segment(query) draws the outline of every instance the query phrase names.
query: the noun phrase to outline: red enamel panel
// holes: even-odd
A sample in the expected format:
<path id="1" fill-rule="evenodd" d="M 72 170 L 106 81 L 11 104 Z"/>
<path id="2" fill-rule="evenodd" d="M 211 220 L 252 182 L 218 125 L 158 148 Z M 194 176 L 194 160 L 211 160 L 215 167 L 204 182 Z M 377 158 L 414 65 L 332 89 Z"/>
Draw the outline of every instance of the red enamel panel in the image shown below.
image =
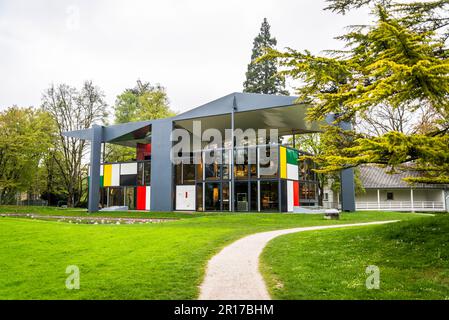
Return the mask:
<path id="1" fill-rule="evenodd" d="M 151 155 L 151 144 L 144 144 L 138 143 L 136 149 L 136 159 L 139 160 L 145 160 L 145 157 L 147 157 Z"/>
<path id="2" fill-rule="evenodd" d="M 137 210 L 145 210 L 146 208 L 146 187 L 144 186 L 138 186 L 137 189 L 137 207 L 136 205 Z"/>
<path id="3" fill-rule="evenodd" d="M 293 202 L 293 206 L 298 206 L 300 205 L 299 200 L 299 182 L 297 181 L 293 181 L 293 197 L 294 195 Z"/>

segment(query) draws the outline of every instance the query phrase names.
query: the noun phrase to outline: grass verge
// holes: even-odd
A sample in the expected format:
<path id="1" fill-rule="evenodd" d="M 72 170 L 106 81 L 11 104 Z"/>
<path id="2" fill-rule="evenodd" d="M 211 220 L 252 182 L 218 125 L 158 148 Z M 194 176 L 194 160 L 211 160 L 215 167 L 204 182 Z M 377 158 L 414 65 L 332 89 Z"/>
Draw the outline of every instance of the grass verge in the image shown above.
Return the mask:
<path id="1" fill-rule="evenodd" d="M 261 257 L 261 269 L 273 298 L 280 299 L 449 299 L 449 215 L 438 215 L 434 217 L 418 219 L 386 225 L 297 233 L 276 238 L 268 244 Z M 368 276 L 365 269 L 371 265 L 377 266 L 380 271 L 380 288 L 368 290 L 365 283 Z"/>

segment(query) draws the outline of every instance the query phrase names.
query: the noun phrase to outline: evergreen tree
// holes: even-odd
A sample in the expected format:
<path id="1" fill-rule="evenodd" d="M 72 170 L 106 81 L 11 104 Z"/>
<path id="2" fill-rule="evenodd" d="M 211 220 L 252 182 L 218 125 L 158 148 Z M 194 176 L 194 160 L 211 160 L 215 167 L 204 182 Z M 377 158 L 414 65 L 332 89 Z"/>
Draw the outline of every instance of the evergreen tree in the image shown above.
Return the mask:
<path id="1" fill-rule="evenodd" d="M 246 80 L 244 83 L 244 92 L 270 94 L 281 94 L 288 95 L 289 93 L 285 89 L 285 80 L 277 71 L 277 62 L 274 60 L 267 60 L 259 61 L 258 59 L 264 55 L 267 49 L 274 49 L 277 43 L 276 39 L 271 37 L 270 30 L 270 26 L 265 17 L 261 26 L 259 35 L 254 39 L 251 60 L 246 73 Z"/>
<path id="2" fill-rule="evenodd" d="M 397 168 L 413 169 L 421 172 L 423 176 L 407 178 L 411 182 L 438 183 L 449 183 L 449 91 L 449 62 L 446 44 L 437 30 L 421 29 L 422 23 L 419 19 L 411 25 L 409 21 L 391 14 L 391 7 L 384 7 L 379 5 L 374 12 L 376 16 L 376 23 L 371 26 L 356 26 L 339 39 L 346 41 L 347 45 L 346 50 L 333 52 L 333 56 L 316 56 L 307 51 L 303 52 L 290 49 L 283 53 L 272 50 L 264 59 L 275 58 L 289 70 L 283 72 L 302 82 L 303 86 L 297 89 L 301 100 L 311 104 L 308 114 L 308 120 L 321 120 L 329 113 L 338 114 L 337 121 L 354 121 L 366 115 L 374 107 L 383 106 L 392 110 L 404 109 L 413 113 L 419 108 L 425 108 L 428 112 L 436 115 L 431 123 L 410 134 L 405 134 L 394 129 L 377 136 L 354 132 L 345 132 L 334 126 L 325 127 L 325 138 L 327 145 L 323 154 L 313 158 L 320 163 L 320 172 L 332 172 L 366 163 L 374 163 L 386 166 L 393 171 Z M 437 1 L 442 4 L 448 1 Z"/>

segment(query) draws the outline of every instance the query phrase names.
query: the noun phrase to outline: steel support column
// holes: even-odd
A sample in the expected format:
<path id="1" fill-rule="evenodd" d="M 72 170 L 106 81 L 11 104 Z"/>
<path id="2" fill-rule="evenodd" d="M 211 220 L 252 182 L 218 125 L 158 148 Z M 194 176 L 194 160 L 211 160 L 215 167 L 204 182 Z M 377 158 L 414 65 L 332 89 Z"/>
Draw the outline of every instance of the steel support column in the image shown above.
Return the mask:
<path id="1" fill-rule="evenodd" d="M 100 166 L 102 145 L 103 135 L 103 127 L 98 125 L 93 125 L 91 129 L 91 142 L 90 165 L 89 192 L 88 197 L 88 210 L 90 213 L 99 211 L 99 204 L 100 182 Z"/>
<path id="2" fill-rule="evenodd" d="M 355 211 L 355 189 L 354 176 L 354 172 L 353 168 L 342 169 L 340 174 L 341 184 L 341 190 L 340 188 L 341 196 L 341 205 L 342 211 Z M 352 130 L 352 126 L 350 122 L 341 121 L 338 124 L 342 130 Z M 325 120 L 330 124 L 334 124 L 336 117 L 334 114 L 330 114 Z"/>
<path id="3" fill-rule="evenodd" d="M 173 211 L 174 190 L 173 183 L 174 179 L 173 174 L 173 165 L 171 160 L 172 144 L 171 137 L 173 126 L 173 121 L 170 119 L 161 119 L 153 122 L 151 130 L 152 132 L 151 168 L 151 211 Z"/>
<path id="4" fill-rule="evenodd" d="M 235 210 L 235 198 L 234 200 L 235 192 L 235 177 L 234 173 L 235 149 L 235 137 L 234 133 L 235 127 L 235 112 L 237 109 L 237 105 L 235 95 L 233 99 L 233 104 L 231 114 L 231 167 L 230 165 L 231 173 L 231 187 L 230 198 L 231 202 L 230 204 L 232 209 L 231 210 L 233 213 Z"/>

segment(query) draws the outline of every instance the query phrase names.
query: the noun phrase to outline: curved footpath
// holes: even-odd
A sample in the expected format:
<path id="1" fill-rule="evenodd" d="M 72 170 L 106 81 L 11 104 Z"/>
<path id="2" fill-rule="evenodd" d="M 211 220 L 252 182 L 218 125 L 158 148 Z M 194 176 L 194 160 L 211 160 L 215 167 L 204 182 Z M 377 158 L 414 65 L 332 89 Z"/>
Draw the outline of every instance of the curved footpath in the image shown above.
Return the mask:
<path id="1" fill-rule="evenodd" d="M 336 228 L 340 228 L 356 226 L 365 226 L 390 223 L 400 221 L 398 220 L 392 220 L 388 221 L 380 221 L 364 223 L 303 227 L 263 232 L 247 236 L 234 242 L 223 249 L 208 262 L 205 278 L 200 288 L 200 294 L 199 299 L 204 300 L 267 300 L 271 299 L 259 270 L 259 257 L 263 249 L 269 241 L 276 237 L 287 234 L 300 232 Z"/>

